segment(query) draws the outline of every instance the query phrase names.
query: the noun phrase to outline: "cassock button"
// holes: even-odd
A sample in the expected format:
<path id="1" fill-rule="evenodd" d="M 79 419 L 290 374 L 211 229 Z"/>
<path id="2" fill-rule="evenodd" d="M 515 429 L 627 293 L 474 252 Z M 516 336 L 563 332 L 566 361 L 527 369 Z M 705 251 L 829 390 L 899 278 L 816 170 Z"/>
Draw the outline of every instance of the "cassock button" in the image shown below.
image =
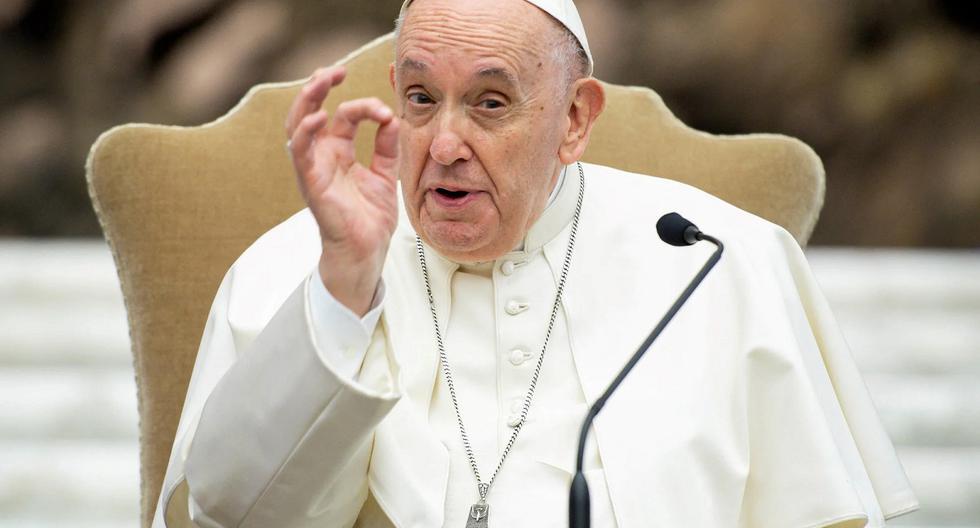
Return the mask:
<path id="1" fill-rule="evenodd" d="M 519 414 L 513 414 L 508 417 L 507 425 L 512 428 L 516 427 L 520 424 L 521 420 L 521 418 Z"/>
<path id="2" fill-rule="evenodd" d="M 509 360 L 512 364 L 516 366 L 520 365 L 530 358 L 530 353 L 524 350 L 519 348 L 514 348 L 510 353 Z"/>
<path id="3" fill-rule="evenodd" d="M 501 266 L 501 272 L 506 276 L 512 275 L 515 269 L 515 263 L 512 261 L 505 261 Z"/>
<path id="4" fill-rule="evenodd" d="M 506 313 L 510 315 L 516 315 L 526 310 L 530 307 L 528 303 L 520 302 L 515 300 L 511 300 L 506 303 L 505 308 Z"/>

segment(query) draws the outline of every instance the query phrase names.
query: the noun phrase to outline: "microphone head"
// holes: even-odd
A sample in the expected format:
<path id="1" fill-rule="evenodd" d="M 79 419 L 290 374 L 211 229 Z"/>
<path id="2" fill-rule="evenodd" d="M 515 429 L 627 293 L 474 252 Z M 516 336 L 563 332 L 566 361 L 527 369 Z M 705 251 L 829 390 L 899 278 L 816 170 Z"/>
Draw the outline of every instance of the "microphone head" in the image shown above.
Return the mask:
<path id="1" fill-rule="evenodd" d="M 698 242 L 696 235 L 701 232 L 693 223 L 675 212 L 671 212 L 662 216 L 657 223 L 657 230 L 658 234 L 663 241 L 674 246 L 688 246 Z"/>

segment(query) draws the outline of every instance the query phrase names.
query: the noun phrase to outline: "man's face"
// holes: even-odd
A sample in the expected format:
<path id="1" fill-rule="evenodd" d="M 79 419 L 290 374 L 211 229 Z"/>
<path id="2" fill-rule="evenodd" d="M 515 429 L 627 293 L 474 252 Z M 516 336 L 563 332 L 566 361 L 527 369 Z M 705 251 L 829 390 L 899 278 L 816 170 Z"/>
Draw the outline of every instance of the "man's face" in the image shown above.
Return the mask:
<path id="1" fill-rule="evenodd" d="M 546 14 L 523 0 L 417 0 L 409 10 L 397 46 L 393 80 L 401 119 L 399 173 L 406 210 L 415 230 L 430 245 L 449 258 L 465 262 L 492 260 L 516 247 L 543 210 L 561 166 L 557 152 L 569 124 L 561 73 L 551 56 L 556 28 Z"/>

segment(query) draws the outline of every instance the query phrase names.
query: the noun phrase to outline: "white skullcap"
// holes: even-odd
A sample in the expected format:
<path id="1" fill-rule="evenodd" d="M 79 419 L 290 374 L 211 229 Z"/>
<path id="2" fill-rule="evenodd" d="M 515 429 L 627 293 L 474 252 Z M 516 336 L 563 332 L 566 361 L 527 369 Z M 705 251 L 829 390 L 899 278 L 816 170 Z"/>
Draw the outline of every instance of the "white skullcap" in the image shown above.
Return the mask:
<path id="1" fill-rule="evenodd" d="M 588 73 L 590 76 L 594 68 L 594 63 L 586 35 L 585 29 L 577 9 L 572 0 L 524 0 L 546 12 L 571 32 L 576 38 L 582 47 L 588 59 L 589 69 Z M 405 0 L 399 13 L 403 15 L 405 11 L 414 0 Z"/>

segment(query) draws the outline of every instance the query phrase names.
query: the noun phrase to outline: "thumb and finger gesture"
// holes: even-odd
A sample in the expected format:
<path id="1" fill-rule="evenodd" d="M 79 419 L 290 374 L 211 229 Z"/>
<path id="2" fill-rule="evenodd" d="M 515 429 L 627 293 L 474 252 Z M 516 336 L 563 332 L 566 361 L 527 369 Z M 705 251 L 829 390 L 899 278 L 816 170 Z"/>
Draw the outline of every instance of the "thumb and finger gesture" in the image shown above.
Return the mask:
<path id="1" fill-rule="evenodd" d="M 324 245 L 333 245 L 332 251 L 342 251 L 354 258 L 362 259 L 383 256 L 397 221 L 396 171 L 398 122 L 390 108 L 377 98 L 356 99 L 340 104 L 332 118 L 321 107 L 330 90 L 342 82 L 346 73 L 343 66 L 317 70 L 293 102 L 286 121 L 286 133 L 289 138 L 288 147 L 302 194 L 318 223 Z M 379 124 L 370 167 L 365 167 L 355 161 L 354 140 L 359 124 L 367 119 Z"/>

